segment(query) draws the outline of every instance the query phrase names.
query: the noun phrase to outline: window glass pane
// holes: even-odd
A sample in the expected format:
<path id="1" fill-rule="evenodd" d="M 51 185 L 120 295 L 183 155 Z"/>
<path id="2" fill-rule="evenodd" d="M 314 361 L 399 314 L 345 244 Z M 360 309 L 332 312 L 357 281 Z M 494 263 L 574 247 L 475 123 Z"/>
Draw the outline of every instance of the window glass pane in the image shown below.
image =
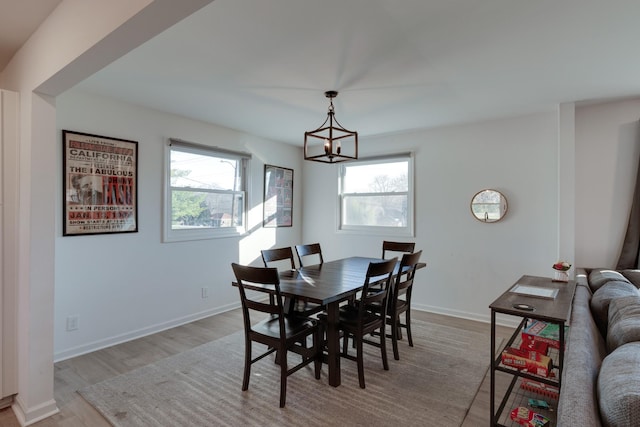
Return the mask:
<path id="1" fill-rule="evenodd" d="M 344 196 L 344 225 L 372 226 L 391 227 L 407 227 L 407 195 L 395 195 L 393 196 Z"/>
<path id="2" fill-rule="evenodd" d="M 171 153 L 171 186 L 176 187 L 204 188 L 208 189 L 231 190 L 238 190 L 240 183 L 237 174 L 239 160 L 204 155 L 188 152 L 173 150 Z"/>
<path id="3" fill-rule="evenodd" d="M 243 211 L 244 202 L 242 194 L 235 193 L 218 193 L 172 190 L 172 229 L 209 228 L 217 228 L 234 227 L 242 225 Z"/>
<path id="4" fill-rule="evenodd" d="M 408 161 L 397 161 L 393 162 L 349 166 L 345 167 L 345 174 L 343 192 L 348 193 L 381 192 L 404 192 L 408 191 L 408 178 L 407 180 L 408 165 Z"/>

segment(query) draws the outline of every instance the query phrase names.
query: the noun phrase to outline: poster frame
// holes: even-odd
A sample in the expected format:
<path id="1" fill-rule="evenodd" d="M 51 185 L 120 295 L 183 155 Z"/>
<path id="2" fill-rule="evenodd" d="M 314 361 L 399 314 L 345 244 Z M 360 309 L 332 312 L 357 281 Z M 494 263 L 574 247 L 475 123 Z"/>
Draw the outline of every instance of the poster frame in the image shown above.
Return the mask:
<path id="1" fill-rule="evenodd" d="M 138 142 L 130 140 L 62 129 L 63 167 L 63 236 L 73 236 L 138 232 Z"/>
<path id="2" fill-rule="evenodd" d="M 294 169 L 283 167 L 265 164 L 264 171 L 263 227 L 267 228 L 288 227 L 293 227 L 293 199 Z"/>

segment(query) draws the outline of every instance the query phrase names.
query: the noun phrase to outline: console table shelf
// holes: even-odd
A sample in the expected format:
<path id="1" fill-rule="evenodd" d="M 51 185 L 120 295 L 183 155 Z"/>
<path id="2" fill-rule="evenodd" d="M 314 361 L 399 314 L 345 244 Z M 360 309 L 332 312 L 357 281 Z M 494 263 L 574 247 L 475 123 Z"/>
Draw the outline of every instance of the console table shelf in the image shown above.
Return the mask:
<path id="1" fill-rule="evenodd" d="M 508 390 L 505 401 L 505 407 L 511 408 L 515 408 L 520 406 L 527 407 L 529 398 L 538 399 L 542 399 L 548 402 L 550 409 L 537 409 L 529 408 L 540 414 L 551 420 L 551 423 L 548 427 L 555 425 L 556 412 L 559 399 L 550 397 L 544 397 L 537 393 L 528 390 L 524 390 L 519 387 L 521 379 L 514 375 L 513 379 L 515 384 L 513 388 Z M 510 419 L 510 411 L 503 411 L 496 419 L 495 425 L 500 426 L 516 426 L 521 427 L 521 425 Z"/>
<path id="2" fill-rule="evenodd" d="M 569 321 L 572 302 L 576 284 L 573 280 L 566 283 L 560 282 L 555 282 L 550 278 L 531 276 L 522 276 L 516 283 L 522 287 L 538 290 L 558 290 L 554 298 L 543 298 L 519 293 L 511 292 L 512 286 L 490 305 L 491 313 L 491 358 L 490 373 L 491 377 L 490 414 L 491 426 L 505 427 L 518 424 L 511 421 L 509 417 L 510 411 L 519 406 L 527 407 L 529 398 L 541 399 L 537 393 L 525 390 L 519 387 L 524 378 L 555 387 L 560 391 L 565 347 L 565 326 Z M 511 346 L 519 347 L 522 329 L 532 320 L 537 320 L 557 324 L 559 328 L 559 349 L 550 348 L 550 356 L 552 360 L 552 369 L 549 377 L 544 377 L 519 370 L 502 364 L 501 359 L 502 350 Z M 517 328 L 504 346 L 496 353 L 496 314 L 503 314 L 522 318 Z M 496 372 L 502 372 L 512 375 L 511 382 L 496 411 Z M 528 408 L 553 420 L 554 414 L 541 409 Z M 551 401 L 552 407 L 556 403 L 557 399 L 543 398 Z"/>

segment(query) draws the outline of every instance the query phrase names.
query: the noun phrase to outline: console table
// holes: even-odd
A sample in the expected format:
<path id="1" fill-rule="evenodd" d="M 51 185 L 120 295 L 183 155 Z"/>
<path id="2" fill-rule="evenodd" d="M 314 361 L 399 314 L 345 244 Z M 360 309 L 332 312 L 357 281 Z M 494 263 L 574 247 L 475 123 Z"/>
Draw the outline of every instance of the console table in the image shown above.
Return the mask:
<path id="1" fill-rule="evenodd" d="M 549 278 L 524 275 L 489 306 L 491 310 L 491 357 L 490 374 L 491 378 L 490 411 L 490 426 L 505 426 L 500 422 L 504 409 L 512 394 L 516 383 L 523 378 L 554 386 L 560 391 L 565 347 L 565 327 L 570 319 L 571 307 L 576 285 L 575 281 L 563 282 L 556 282 Z M 559 328 L 559 348 L 552 363 L 552 369 L 556 378 L 544 377 L 525 372 L 501 364 L 501 354 L 496 355 L 496 317 L 498 313 L 522 318 L 518 326 L 501 351 L 505 348 L 511 346 L 520 338 L 522 329 L 532 320 L 538 320 L 557 324 Z M 512 376 L 511 382 L 496 411 L 496 385 L 495 381 L 496 371 L 506 372 Z M 517 284 L 525 290 L 529 289 L 533 295 L 543 291 L 557 292 L 554 298 L 547 298 L 512 292 L 513 287 Z M 512 406 L 527 406 L 527 402 L 516 402 L 512 400 Z M 511 426 L 511 424 L 507 413 L 506 418 Z M 544 412 L 532 409 L 537 412 Z"/>

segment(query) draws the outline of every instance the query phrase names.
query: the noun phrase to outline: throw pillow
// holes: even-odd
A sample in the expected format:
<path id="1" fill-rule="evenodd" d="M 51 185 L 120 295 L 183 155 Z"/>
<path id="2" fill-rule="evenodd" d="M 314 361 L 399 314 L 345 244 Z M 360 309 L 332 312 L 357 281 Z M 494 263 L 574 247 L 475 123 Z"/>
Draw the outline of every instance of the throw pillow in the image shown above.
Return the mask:
<path id="1" fill-rule="evenodd" d="M 607 335 L 607 348 L 610 353 L 622 345 L 631 342 L 640 341 L 640 295 L 632 296 L 613 299 L 610 303 L 609 308 L 609 315 Z"/>
<path id="2" fill-rule="evenodd" d="M 608 313 L 610 301 L 615 298 L 628 296 L 639 295 L 639 290 L 632 284 L 627 281 L 610 281 L 594 292 L 590 304 L 592 315 L 603 337 L 606 337 L 608 324 Z"/>
<path id="3" fill-rule="evenodd" d="M 637 386 L 640 382 L 640 341 L 623 345 L 610 354 L 604 359 L 598 376 L 597 387 L 598 401 L 603 425 L 611 427 L 634 426 L 640 426 L 640 387 Z"/>
<path id="4" fill-rule="evenodd" d="M 614 270 L 604 269 L 592 269 L 589 274 L 588 281 L 590 287 L 593 293 L 601 287 L 608 282 L 613 281 L 623 281 L 628 282 L 629 280 L 623 275 L 619 272 Z"/>

